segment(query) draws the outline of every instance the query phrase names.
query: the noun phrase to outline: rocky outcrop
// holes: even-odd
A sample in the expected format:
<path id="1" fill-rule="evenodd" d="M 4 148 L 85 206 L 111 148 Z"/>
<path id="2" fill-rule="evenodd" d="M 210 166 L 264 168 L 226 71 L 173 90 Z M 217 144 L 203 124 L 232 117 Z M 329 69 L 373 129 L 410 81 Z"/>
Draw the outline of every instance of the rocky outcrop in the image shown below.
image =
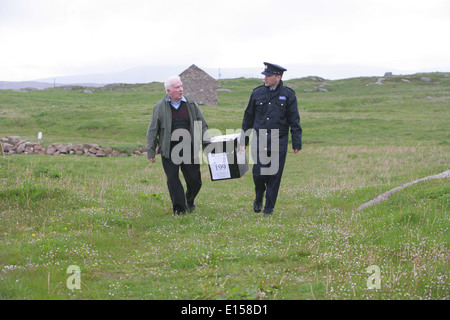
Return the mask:
<path id="1" fill-rule="evenodd" d="M 0 138 L 0 140 L 4 153 L 9 155 L 18 154 L 31 155 L 35 154 L 58 155 L 81 155 L 93 157 L 108 157 L 110 156 L 115 157 L 120 156 L 125 157 L 129 155 L 126 153 L 121 153 L 115 149 L 106 147 L 102 147 L 97 144 L 79 144 L 73 145 L 70 143 L 66 144 L 56 143 L 46 147 L 42 146 L 41 142 L 29 142 L 17 136 L 8 136 L 10 137 Z M 146 155 L 146 148 L 142 147 L 132 153 L 133 156 L 137 156 Z"/>

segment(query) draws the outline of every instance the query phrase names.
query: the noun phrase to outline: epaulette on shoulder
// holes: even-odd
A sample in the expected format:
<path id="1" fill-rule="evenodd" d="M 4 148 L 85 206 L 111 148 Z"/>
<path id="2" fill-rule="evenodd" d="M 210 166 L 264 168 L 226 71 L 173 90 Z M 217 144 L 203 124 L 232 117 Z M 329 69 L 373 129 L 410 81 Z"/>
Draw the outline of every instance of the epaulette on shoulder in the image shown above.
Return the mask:
<path id="1" fill-rule="evenodd" d="M 253 91 L 254 91 L 262 87 L 265 87 L 265 85 L 263 84 L 253 89 Z"/>
<path id="2" fill-rule="evenodd" d="M 284 85 L 284 87 L 290 91 L 294 94 L 295 94 L 295 90 L 289 87 Z"/>

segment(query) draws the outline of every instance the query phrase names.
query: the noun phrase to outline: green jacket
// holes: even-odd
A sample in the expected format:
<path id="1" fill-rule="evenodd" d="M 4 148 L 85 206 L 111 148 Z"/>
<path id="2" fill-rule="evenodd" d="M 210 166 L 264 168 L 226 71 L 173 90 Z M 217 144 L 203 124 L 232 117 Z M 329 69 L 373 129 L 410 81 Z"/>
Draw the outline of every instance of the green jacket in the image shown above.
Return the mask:
<path id="1" fill-rule="evenodd" d="M 147 132 L 147 158 L 155 158 L 157 153 L 166 158 L 170 158 L 170 150 L 172 127 L 172 114 L 168 94 L 163 99 L 158 102 L 153 109 L 151 120 Z M 192 142 L 198 146 L 210 140 L 207 124 L 197 103 L 187 97 L 185 97 L 190 117 L 190 131 Z M 194 158 L 198 158 L 198 154 L 194 154 Z"/>

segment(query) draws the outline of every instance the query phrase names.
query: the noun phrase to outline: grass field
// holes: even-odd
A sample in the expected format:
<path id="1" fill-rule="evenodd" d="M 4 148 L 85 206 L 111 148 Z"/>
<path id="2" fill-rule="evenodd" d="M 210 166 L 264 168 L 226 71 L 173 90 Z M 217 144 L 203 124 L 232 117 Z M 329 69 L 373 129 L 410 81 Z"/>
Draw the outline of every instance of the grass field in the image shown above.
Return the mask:
<path id="1" fill-rule="evenodd" d="M 251 171 L 239 179 L 211 182 L 207 165 L 201 164 L 203 187 L 197 199 L 196 211 L 179 217 L 173 216 L 160 157 L 154 165 L 144 157 L 93 158 L 80 156 L 12 155 L 0 159 L 0 299 L 149 299 L 154 300 L 201 299 L 324 300 L 365 299 L 446 300 L 450 299 L 449 260 L 449 213 L 450 187 L 448 179 L 425 181 L 399 191 L 383 202 L 360 211 L 355 208 L 380 194 L 408 182 L 449 170 L 450 156 L 450 76 L 444 73 L 387 77 L 382 85 L 375 84 L 378 78 L 356 78 L 326 82 L 328 92 L 303 92 L 318 87 L 321 83 L 310 78 L 285 81 L 297 94 L 303 130 L 303 150 L 298 154 L 289 153 L 274 214 L 268 218 L 252 211 L 254 193 Z M 143 144 L 154 104 L 164 96 L 162 83 L 97 89 L 91 95 L 80 90 L 65 91 L 60 88 L 28 92 L 0 91 L 0 137 L 16 135 L 36 142 L 38 132 L 43 132 L 43 143 L 91 143 L 127 149 Z M 231 91 L 219 91 L 219 106 L 200 106 L 210 127 L 221 133 L 240 128 L 243 113 L 252 89 L 262 83 L 256 79 L 225 79 L 219 85 Z M 70 270 L 71 265 L 80 269 L 79 279 Z M 431 78 L 430 82 L 421 81 L 422 75 Z"/>

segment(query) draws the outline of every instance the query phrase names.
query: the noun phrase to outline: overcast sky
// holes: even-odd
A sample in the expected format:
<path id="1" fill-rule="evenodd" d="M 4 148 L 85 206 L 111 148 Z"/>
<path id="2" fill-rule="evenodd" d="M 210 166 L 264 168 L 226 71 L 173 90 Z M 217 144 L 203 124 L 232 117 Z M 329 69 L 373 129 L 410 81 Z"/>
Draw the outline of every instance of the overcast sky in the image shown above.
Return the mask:
<path id="1" fill-rule="evenodd" d="M 414 72 L 429 71 L 450 71 L 450 0 L 228 0 L 224 1 L 202 0 L 0 0 L 0 81 L 19 81 L 76 74 L 116 72 L 135 67 L 153 65 L 166 66 L 195 64 L 201 68 L 262 67 L 262 62 L 267 61 L 283 65 L 293 64 L 314 65 L 353 64 Z"/>

